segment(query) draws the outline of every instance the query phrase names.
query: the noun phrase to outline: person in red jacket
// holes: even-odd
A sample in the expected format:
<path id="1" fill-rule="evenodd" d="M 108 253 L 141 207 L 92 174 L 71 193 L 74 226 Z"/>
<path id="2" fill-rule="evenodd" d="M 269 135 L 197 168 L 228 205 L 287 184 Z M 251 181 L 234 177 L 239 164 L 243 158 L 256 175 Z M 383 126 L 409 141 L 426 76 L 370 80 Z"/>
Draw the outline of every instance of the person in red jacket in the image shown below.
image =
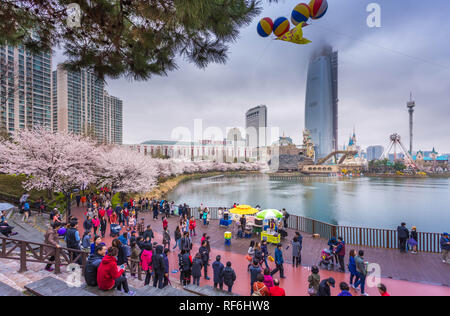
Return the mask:
<path id="1" fill-rule="evenodd" d="M 279 287 L 280 281 L 277 279 L 275 279 L 273 280 L 274 286 L 269 289 L 270 295 L 271 296 L 286 296 L 285 291 L 283 288 Z"/>
<path id="2" fill-rule="evenodd" d="M 383 284 L 379 284 L 377 287 L 379 292 L 382 297 L 390 297 L 390 295 L 387 291 L 387 289 L 385 285 Z"/>
<path id="3" fill-rule="evenodd" d="M 123 275 L 125 271 L 125 267 L 123 266 L 118 267 L 116 258 L 118 254 L 118 249 L 115 247 L 109 247 L 107 254 L 103 259 L 101 263 L 98 268 L 97 275 L 97 283 L 100 290 L 107 291 L 117 288 L 117 290 L 122 291 L 132 296 L 135 294 L 134 292 L 129 290 L 128 283 L 126 277 Z"/>

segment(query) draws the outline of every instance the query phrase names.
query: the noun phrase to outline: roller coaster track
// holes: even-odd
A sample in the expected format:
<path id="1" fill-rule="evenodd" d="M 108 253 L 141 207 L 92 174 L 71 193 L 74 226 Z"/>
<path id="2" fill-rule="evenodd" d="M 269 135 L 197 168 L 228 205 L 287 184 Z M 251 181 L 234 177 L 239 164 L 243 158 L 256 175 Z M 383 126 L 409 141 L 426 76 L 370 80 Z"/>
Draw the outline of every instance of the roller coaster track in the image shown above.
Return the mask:
<path id="1" fill-rule="evenodd" d="M 325 163 L 331 158 L 336 155 L 341 154 L 343 155 L 340 159 L 338 163 L 338 164 L 342 164 L 347 156 L 354 156 L 359 152 L 355 151 L 334 151 L 325 157 L 319 160 L 318 160 L 317 164 L 320 165 L 324 164 Z"/>

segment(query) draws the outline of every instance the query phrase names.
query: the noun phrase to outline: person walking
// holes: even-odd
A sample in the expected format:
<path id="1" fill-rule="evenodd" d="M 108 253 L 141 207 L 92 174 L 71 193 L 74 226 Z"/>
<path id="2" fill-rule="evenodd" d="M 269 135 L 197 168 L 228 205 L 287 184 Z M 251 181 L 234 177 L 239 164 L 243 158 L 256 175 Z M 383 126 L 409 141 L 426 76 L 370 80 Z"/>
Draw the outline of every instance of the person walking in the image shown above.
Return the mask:
<path id="1" fill-rule="evenodd" d="M 192 249 L 192 244 L 191 240 L 189 236 L 189 232 L 185 232 L 183 238 L 181 238 L 180 243 L 180 248 L 182 252 L 183 250 L 189 253 Z"/>
<path id="2" fill-rule="evenodd" d="M 219 254 L 216 258 L 216 261 L 212 264 L 213 274 L 214 288 L 220 287 L 218 288 L 221 290 L 223 290 L 223 277 L 222 273 L 224 269 L 224 265 L 221 262 L 221 257 Z"/>
<path id="3" fill-rule="evenodd" d="M 105 238 L 107 227 L 107 220 L 105 217 L 105 216 L 100 218 L 100 231 L 102 238 Z"/>
<path id="4" fill-rule="evenodd" d="M 83 227 L 85 232 L 90 232 L 92 230 L 93 226 L 92 220 L 90 216 L 88 215 L 83 223 Z"/>
<path id="5" fill-rule="evenodd" d="M 249 271 L 250 268 L 254 259 L 255 250 L 254 249 L 255 245 L 255 241 L 251 240 L 249 248 L 247 252 L 247 257 L 249 260 L 249 262 L 247 270 Z"/>
<path id="6" fill-rule="evenodd" d="M 266 268 L 270 269 L 269 265 L 267 259 L 268 261 L 269 254 L 268 250 L 267 241 L 265 240 L 263 241 L 262 242 L 261 247 L 262 259 L 264 263 Z"/>
<path id="7" fill-rule="evenodd" d="M 272 276 L 276 274 L 278 272 L 280 272 L 280 278 L 283 279 L 285 278 L 284 273 L 284 269 L 283 264 L 284 262 L 282 250 L 282 245 L 280 244 L 278 244 L 276 249 L 275 252 L 275 259 L 276 267 L 271 273 Z"/>
<path id="8" fill-rule="evenodd" d="M 440 243 L 442 251 L 442 262 L 448 264 L 448 258 L 450 251 L 450 237 L 448 233 L 444 232 L 441 236 L 440 241 Z"/>
<path id="9" fill-rule="evenodd" d="M 357 289 L 360 285 L 361 287 L 361 295 L 364 296 L 369 296 L 365 291 L 365 285 L 366 281 L 367 271 L 366 265 L 364 261 L 364 251 L 362 250 L 361 249 L 355 259 L 357 274 L 357 279 L 355 285 L 355 289 Z"/>
<path id="10" fill-rule="evenodd" d="M 180 250 L 180 243 L 182 236 L 181 229 L 180 231 L 180 226 L 177 226 L 174 232 L 174 236 L 175 244 L 173 248 L 173 251 L 177 246 Z"/>
<path id="11" fill-rule="evenodd" d="M 58 229 L 60 228 L 61 224 L 57 222 L 54 225 L 49 227 L 45 235 L 45 239 L 44 243 L 49 246 L 45 248 L 45 252 L 47 257 L 50 257 L 49 260 L 51 262 L 46 265 L 45 270 L 51 272 L 55 270 L 52 267 L 52 262 L 55 262 L 56 256 L 57 248 L 60 249 L 61 247 L 59 243 Z"/>
<path id="12" fill-rule="evenodd" d="M 189 253 L 190 252 L 186 250 L 182 250 L 178 257 L 179 258 L 180 276 L 180 283 L 184 286 L 188 285 L 190 284 L 192 267 L 192 259 Z"/>
<path id="13" fill-rule="evenodd" d="M 228 292 L 231 293 L 232 293 L 232 289 L 235 281 L 236 281 L 236 274 L 234 270 L 232 268 L 232 264 L 229 260 L 226 264 L 226 267 L 223 269 L 222 274 L 222 278 L 224 283 L 228 288 Z"/>
<path id="14" fill-rule="evenodd" d="M 317 266 L 313 266 L 311 269 L 311 275 L 309 275 L 308 280 L 309 285 L 308 288 L 308 294 L 311 296 L 317 296 L 318 292 L 319 292 L 320 280 L 319 270 Z"/>
<path id="15" fill-rule="evenodd" d="M 407 241 L 409 237 L 409 231 L 406 227 L 406 223 L 401 223 L 401 226 L 398 226 L 397 230 L 399 242 L 399 248 L 401 253 L 406 253 L 407 251 L 406 249 L 407 245 Z"/>

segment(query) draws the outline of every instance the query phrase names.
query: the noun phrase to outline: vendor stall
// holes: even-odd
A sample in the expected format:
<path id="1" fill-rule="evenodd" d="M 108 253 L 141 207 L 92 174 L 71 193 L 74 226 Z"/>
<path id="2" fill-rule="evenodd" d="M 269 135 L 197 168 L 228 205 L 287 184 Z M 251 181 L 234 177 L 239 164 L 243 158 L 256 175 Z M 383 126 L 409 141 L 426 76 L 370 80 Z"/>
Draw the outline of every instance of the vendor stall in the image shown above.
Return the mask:
<path id="1" fill-rule="evenodd" d="M 265 231 L 261 233 L 261 239 L 262 241 L 266 241 L 269 243 L 275 244 L 279 244 L 281 241 L 281 235 L 273 231 L 274 232 L 267 231 Z"/>
<path id="2" fill-rule="evenodd" d="M 281 236 L 278 232 L 278 225 L 282 219 L 283 215 L 280 211 L 272 209 L 267 209 L 269 210 L 264 210 L 256 214 L 256 219 L 262 221 L 262 225 L 261 240 L 270 243 L 275 244 L 279 244 L 281 241 Z"/>

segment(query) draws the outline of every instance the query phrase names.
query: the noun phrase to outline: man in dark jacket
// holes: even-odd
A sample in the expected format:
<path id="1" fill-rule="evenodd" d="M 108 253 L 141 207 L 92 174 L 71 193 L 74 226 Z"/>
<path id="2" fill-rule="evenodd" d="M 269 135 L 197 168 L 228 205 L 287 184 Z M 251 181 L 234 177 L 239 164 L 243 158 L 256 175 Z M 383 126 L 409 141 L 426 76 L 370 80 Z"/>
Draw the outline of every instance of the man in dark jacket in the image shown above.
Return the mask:
<path id="1" fill-rule="evenodd" d="M 170 281 L 169 280 L 169 262 L 168 255 L 169 249 L 165 248 L 167 249 L 164 249 L 164 269 L 165 267 L 164 282 L 163 287 L 164 287 L 168 286 Z"/>
<path id="2" fill-rule="evenodd" d="M 93 224 L 91 219 L 90 216 L 87 216 L 87 217 L 83 224 L 83 229 L 84 227 L 85 232 L 88 232 L 92 230 Z"/>
<path id="3" fill-rule="evenodd" d="M 80 241 L 81 241 L 78 230 L 77 231 L 78 223 L 76 220 L 72 220 L 74 221 L 71 221 L 65 235 L 65 239 L 67 248 L 75 250 L 81 250 L 81 248 Z M 79 254 L 76 252 L 69 252 L 69 254 L 72 258 L 76 258 Z M 81 258 L 76 262 L 81 265 L 81 263 L 82 265 Z"/>
<path id="4" fill-rule="evenodd" d="M 338 240 L 338 244 L 335 250 L 335 253 L 337 256 L 340 267 L 339 271 L 341 272 L 345 272 L 345 265 L 344 261 L 346 252 L 345 246 L 345 242 L 344 242 L 342 237 L 339 237 Z"/>
<path id="5" fill-rule="evenodd" d="M 397 230 L 398 234 L 399 244 L 400 251 L 403 253 L 406 253 L 406 249 L 407 241 L 409 237 L 409 231 L 406 227 L 406 223 L 401 223 L 401 226 L 398 226 Z"/>
<path id="6" fill-rule="evenodd" d="M 151 226 L 152 225 L 148 225 L 146 230 L 143 234 L 143 236 L 144 242 L 148 243 L 152 243 L 151 242 L 154 237 L 154 234 L 152 229 Z"/>
<path id="7" fill-rule="evenodd" d="M 204 241 L 199 249 L 199 252 L 201 256 L 203 262 L 204 270 L 204 276 L 206 280 L 208 280 L 210 279 L 207 274 L 208 274 L 209 256 L 209 252 L 207 248 L 207 244 L 206 241 Z"/>
<path id="8" fill-rule="evenodd" d="M 189 285 L 190 283 L 192 268 L 192 260 L 188 251 L 182 250 L 180 254 L 178 256 L 179 260 L 180 276 L 180 282 L 181 282 L 183 286 Z"/>
<path id="9" fill-rule="evenodd" d="M 183 238 L 181 238 L 180 243 L 180 249 L 185 251 L 190 252 L 192 248 L 192 244 L 190 239 L 189 234 L 188 232 L 185 232 Z"/>
<path id="10" fill-rule="evenodd" d="M 102 244 L 97 246 L 96 246 L 94 254 L 90 255 L 86 264 L 85 271 L 85 280 L 87 285 L 92 286 L 97 286 L 97 272 L 98 268 L 104 257 L 106 255 L 107 249 L 106 245 Z"/>
<path id="11" fill-rule="evenodd" d="M 232 292 L 232 288 L 236 279 L 236 275 L 235 271 L 231 268 L 232 264 L 231 262 L 227 262 L 226 267 L 223 269 L 222 274 L 223 283 L 228 287 L 228 292 L 230 293 Z"/>
<path id="12" fill-rule="evenodd" d="M 330 286 L 334 288 L 335 286 L 335 281 L 333 278 L 329 278 L 322 281 L 319 286 L 319 290 L 317 296 L 331 296 L 331 291 Z"/>
<path id="13" fill-rule="evenodd" d="M 214 279 L 213 277 L 214 283 L 214 288 L 218 288 L 216 287 L 219 286 L 220 290 L 223 290 L 223 282 L 224 282 L 222 273 L 224 269 L 224 265 L 219 261 L 221 261 L 221 257 L 219 254 L 216 258 L 216 261 L 212 264 Z"/>
<path id="14" fill-rule="evenodd" d="M 251 278 L 251 294 L 253 294 L 253 286 L 256 281 L 257 283 L 257 278 L 260 273 L 261 275 L 261 269 L 257 260 L 254 260 L 252 265 L 251 265 L 249 269 Z"/>
<path id="15" fill-rule="evenodd" d="M 153 286 L 158 288 L 161 289 L 163 288 L 163 284 L 165 272 L 165 267 L 163 251 L 164 250 L 162 246 L 158 245 L 156 248 L 155 253 L 152 257 L 152 261 L 154 276 L 154 281 Z"/>

